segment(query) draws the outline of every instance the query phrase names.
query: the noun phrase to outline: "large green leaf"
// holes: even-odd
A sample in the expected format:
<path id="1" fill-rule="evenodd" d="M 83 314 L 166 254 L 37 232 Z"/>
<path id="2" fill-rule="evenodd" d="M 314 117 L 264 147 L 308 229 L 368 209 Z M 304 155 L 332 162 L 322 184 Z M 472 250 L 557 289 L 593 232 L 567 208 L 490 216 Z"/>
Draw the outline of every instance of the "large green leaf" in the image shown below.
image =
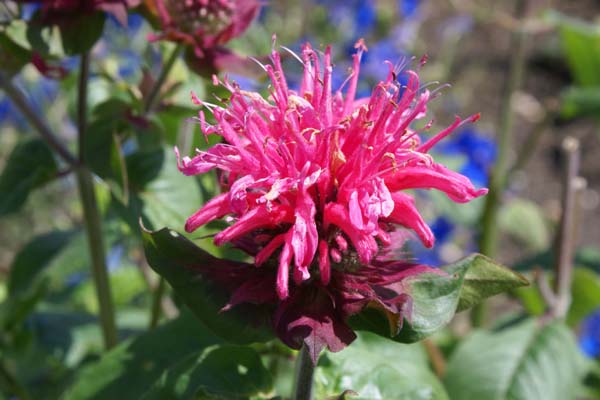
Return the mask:
<path id="1" fill-rule="evenodd" d="M 9 294 L 14 294 L 25 290 L 30 286 L 52 259 L 69 241 L 73 235 L 74 231 L 54 231 L 37 236 L 33 239 L 17 253 L 11 265 L 8 283 L 8 290 Z"/>
<path id="2" fill-rule="evenodd" d="M 498 332 L 476 332 L 463 342 L 451 357 L 444 381 L 451 398 L 463 400 L 565 400 L 574 399 L 584 372 L 585 367 L 572 333 L 566 326 L 559 322 L 554 322 L 542 327 L 536 320 L 528 320 L 518 325 Z"/>
<path id="3" fill-rule="evenodd" d="M 488 297 L 528 284 L 527 280 L 522 276 L 498 264 L 484 256 L 475 254 L 457 262 L 440 268 L 446 274 L 424 274 L 411 278 L 407 284 L 407 290 L 412 299 L 412 311 L 410 319 L 404 321 L 403 327 L 393 340 L 405 343 L 415 342 L 435 332 L 444 326 L 451 320 L 455 313 L 468 308 L 482 301 Z M 367 308 L 360 313 L 350 318 L 350 324 L 354 329 L 370 331 L 388 337 L 394 332 L 390 332 L 390 324 L 382 313 L 374 309 Z"/>
<path id="4" fill-rule="evenodd" d="M 160 376 L 168 368 L 191 354 L 209 346 L 220 343 L 219 339 L 215 337 L 199 322 L 187 313 L 185 313 L 177 319 L 159 327 L 119 346 L 104 355 L 99 361 L 82 369 L 73 385 L 64 396 L 64 400 L 105 399 L 139 399 Z"/>
<path id="5" fill-rule="evenodd" d="M 226 312 L 219 312 L 229 301 L 230 294 L 212 280 L 207 278 L 199 271 L 199 267 L 217 267 L 224 262 L 217 259 L 195 245 L 190 241 L 178 233 L 167 228 L 154 232 L 144 231 L 142 235 L 146 257 L 151 267 L 169 282 L 175 292 L 206 325 L 218 335 L 234 343 L 244 344 L 269 340 L 273 338 L 273 334 L 269 328 L 270 310 L 249 304 L 239 305 Z"/>
<path id="6" fill-rule="evenodd" d="M 196 211 L 203 203 L 200 189 L 194 179 L 185 176 L 178 170 L 176 157 L 172 149 L 164 149 L 162 169 L 156 178 L 146 186 L 146 188 L 139 194 L 144 203 L 144 215 L 147 217 L 153 228 L 168 226 L 183 227 L 187 218 Z"/>
<path id="7" fill-rule="evenodd" d="M 142 400 L 179 399 L 194 399 L 198 398 L 225 399 L 233 400 L 238 399 L 247 399 L 253 395 L 270 391 L 272 386 L 271 376 L 262 363 L 259 355 L 253 348 L 233 345 L 224 345 L 211 347 L 189 356 L 164 372 L 160 378 L 144 396 Z"/>
<path id="8" fill-rule="evenodd" d="M 49 181 L 57 172 L 57 165 L 50 149 L 41 139 L 32 139 L 18 143 L 10 155 L 0 177 L 0 216 L 18 211 L 24 204 L 30 192 L 34 189 Z"/>
<path id="9" fill-rule="evenodd" d="M 347 390 L 351 390 L 357 393 L 357 397 L 348 397 L 354 399 L 431 400 L 444 400 L 449 399 L 442 384 L 429 368 L 426 352 L 420 344 L 408 345 L 395 343 L 366 332 L 361 332 L 357 340 L 344 351 L 337 353 L 327 353 L 328 362 L 322 363 L 317 370 L 315 381 L 316 398 L 324 398 L 329 395 Z"/>

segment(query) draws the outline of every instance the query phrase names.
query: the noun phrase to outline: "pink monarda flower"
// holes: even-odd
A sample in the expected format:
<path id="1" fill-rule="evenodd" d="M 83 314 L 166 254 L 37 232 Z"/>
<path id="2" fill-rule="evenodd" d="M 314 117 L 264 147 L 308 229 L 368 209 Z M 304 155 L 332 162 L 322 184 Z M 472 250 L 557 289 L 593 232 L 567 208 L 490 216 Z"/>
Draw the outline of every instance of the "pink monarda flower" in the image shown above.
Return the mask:
<path id="1" fill-rule="evenodd" d="M 156 35 L 151 35 L 150 40 L 159 40 L 164 39 L 184 43 L 192 47 L 197 57 L 202 58 L 209 57 L 215 48 L 242 34 L 258 14 L 261 4 L 255 0 L 145 0 L 145 4 L 153 14 L 157 15 L 160 21 L 162 32 Z"/>
<path id="2" fill-rule="evenodd" d="M 225 310 L 242 302 L 275 304 L 274 329 L 283 342 L 296 349 L 306 342 L 315 361 L 323 346 L 337 352 L 354 340 L 355 335 L 346 322 L 348 317 L 361 311 L 365 306 L 376 307 L 394 317 L 399 331 L 404 317 L 410 318 L 411 300 L 404 284 L 406 278 L 436 269 L 390 258 L 390 250 L 402 245 L 393 236 L 411 229 L 428 248 L 434 245 L 434 236 L 416 208 L 409 189 L 436 189 L 444 192 L 452 200 L 463 203 L 485 194 L 488 189 L 475 189 L 467 178 L 436 163 L 428 153 L 431 148 L 463 123 L 477 121 L 478 114 L 463 120 L 457 118 L 450 126 L 423 142 L 419 135 L 432 127 L 432 120 L 420 130 L 413 129 L 412 123 L 425 117 L 428 103 L 435 95 L 421 86 L 416 72 L 390 66 L 387 78 L 377 85 L 369 98 L 356 99 L 361 54 L 367 49 L 359 40 L 351 74 L 341 88 L 332 91 L 331 47 L 327 47 L 322 55 L 306 43 L 299 59 L 305 71 L 298 91 L 289 89 L 278 52 L 271 53 L 272 64 L 263 66 L 271 81 L 270 96 L 266 99 L 258 93 L 244 91 L 234 82 L 213 80 L 232 92 L 225 108 L 192 99 L 212 111 L 216 125 L 207 124 L 204 113 L 199 112 L 203 133 L 220 135 L 224 142 L 194 156 L 179 158 L 179 169 L 186 175 L 202 174 L 213 169 L 218 169 L 223 192 L 208 202 L 186 222 L 185 230 L 192 232 L 206 223 L 226 216 L 233 223 L 214 237 L 217 246 L 229 242 L 253 256 L 257 268 L 223 270 L 216 278 L 226 284 L 233 294 Z M 401 86 L 396 79 L 399 74 L 405 74 L 407 85 Z"/>

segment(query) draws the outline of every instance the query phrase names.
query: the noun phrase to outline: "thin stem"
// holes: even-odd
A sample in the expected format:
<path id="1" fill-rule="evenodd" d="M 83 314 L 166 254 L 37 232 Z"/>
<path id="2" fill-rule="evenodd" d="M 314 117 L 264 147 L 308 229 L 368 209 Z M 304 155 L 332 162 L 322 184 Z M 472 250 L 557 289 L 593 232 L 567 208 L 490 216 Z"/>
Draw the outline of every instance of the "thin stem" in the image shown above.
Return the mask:
<path id="1" fill-rule="evenodd" d="M 577 176 L 580 162 L 580 145 L 578 140 L 572 137 L 568 137 L 563 140 L 562 147 L 564 153 L 566 157 L 567 167 L 565 173 L 563 188 L 562 208 L 562 212 L 557 239 L 557 251 L 555 269 L 555 275 L 556 277 L 554 287 L 556 294 L 556 299 L 553 312 L 554 316 L 559 317 L 564 317 L 570 304 L 571 298 L 570 290 L 572 279 L 573 257 L 575 246 L 575 233 L 576 199 L 577 193 L 580 188 L 585 185 Z"/>
<path id="2" fill-rule="evenodd" d="M 428 338 L 423 340 L 423 343 L 434 371 L 437 376 L 441 378 L 445 375 L 446 367 L 446 362 L 444 356 L 439 348 L 431 339 Z"/>
<path id="3" fill-rule="evenodd" d="M 511 43 L 511 50 L 512 54 L 507 82 L 502 99 L 499 126 L 499 141 L 498 158 L 491 174 L 489 192 L 487 196 L 482 217 L 482 225 L 483 229 L 480 239 L 479 246 L 482 253 L 491 257 L 495 256 L 497 248 L 497 214 L 499 207 L 499 202 L 506 183 L 506 175 L 508 171 L 509 157 L 513 140 L 513 123 L 512 100 L 514 92 L 521 86 L 525 62 L 525 53 L 526 35 L 523 30 L 518 30 L 512 34 Z M 527 0 L 518 0 L 516 14 L 523 18 L 526 7 Z"/>
<path id="4" fill-rule="evenodd" d="M 90 62 L 90 55 L 88 50 L 81 55 L 80 62 L 80 70 L 78 88 L 77 122 L 78 128 L 78 144 L 79 160 L 81 164 L 85 164 L 85 143 L 87 127 L 87 101 L 88 85 Z"/>
<path id="5" fill-rule="evenodd" d="M 146 98 L 144 105 L 144 113 L 147 113 L 152 110 L 156 102 L 161 89 L 169 74 L 175 62 L 179 56 L 183 48 L 183 44 L 178 44 L 173 50 L 166 62 L 163 66 L 160 73 L 158 78 L 153 85 L 149 94 Z"/>
<path id="6" fill-rule="evenodd" d="M 40 135 L 59 156 L 68 164 L 75 167 L 79 162 L 52 131 L 40 116 L 40 114 L 33 110 L 21 90 L 17 88 L 7 76 L 0 72 L 0 86 L 12 101 L 23 114 L 32 126 L 37 130 Z"/>
<path id="7" fill-rule="evenodd" d="M 304 343 L 298 354 L 296 362 L 296 372 L 294 386 L 294 392 L 292 400 L 312 400 L 312 391 L 314 370 L 315 366 L 310 356 L 307 346 Z"/>
<path id="8" fill-rule="evenodd" d="M 498 158 L 490 177 L 489 192 L 486 197 L 480 224 L 482 230 L 479 240 L 479 248 L 482 253 L 491 257 L 495 257 L 497 249 L 498 233 L 497 216 L 503 191 L 505 187 L 509 168 L 509 154 L 512 147 L 513 137 L 513 120 L 512 105 L 513 95 L 522 83 L 525 66 L 525 49 L 527 34 L 522 28 L 512 32 L 511 37 L 511 58 L 506 87 L 501 102 L 499 128 L 499 141 Z M 485 322 L 487 313 L 484 304 L 481 303 L 473 308 L 471 315 L 472 325 L 481 327 Z M 528 0 L 517 0 L 516 5 L 515 16 L 523 22 L 528 4 Z"/>
<path id="9" fill-rule="evenodd" d="M 92 267 L 92 273 L 99 306 L 100 320 L 106 349 L 114 347 L 118 341 L 114 308 L 106 263 L 106 259 L 102 229 L 102 221 L 97 203 L 92 173 L 83 163 L 77 170 L 77 178 L 83 212 L 84 222 Z M 78 124 L 79 160 L 85 161 L 85 137 L 87 126 L 87 89 L 89 73 L 89 53 L 84 53 L 81 57 L 81 67 L 78 92 Z"/>

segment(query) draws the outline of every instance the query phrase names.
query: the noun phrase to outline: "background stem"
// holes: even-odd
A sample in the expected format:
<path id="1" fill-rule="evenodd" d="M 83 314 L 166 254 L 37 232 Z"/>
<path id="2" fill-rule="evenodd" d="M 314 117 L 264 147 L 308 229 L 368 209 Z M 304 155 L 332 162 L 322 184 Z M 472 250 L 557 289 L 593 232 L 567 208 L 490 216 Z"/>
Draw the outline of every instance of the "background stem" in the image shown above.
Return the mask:
<path id="1" fill-rule="evenodd" d="M 499 136 L 498 157 L 490 177 L 489 192 L 486 197 L 480 223 L 482 230 L 479 240 L 479 246 L 480 252 L 492 258 L 496 256 L 498 240 L 497 214 L 500 206 L 500 202 L 506 183 L 509 166 L 509 154 L 512 148 L 513 138 L 513 117 L 512 106 L 513 94 L 521 86 L 525 67 L 525 54 L 527 33 L 521 26 L 511 34 L 511 44 L 510 48 L 511 54 L 510 64 L 507 81 L 500 108 L 498 138 Z M 487 313 L 485 304 L 481 303 L 472 308 L 471 319 L 473 326 L 482 326 L 485 322 Z M 528 0 L 516 0 L 515 17 L 522 21 L 525 17 L 528 6 Z"/>
<path id="2" fill-rule="evenodd" d="M 28 101 L 20 89 L 18 89 L 8 77 L 4 73 L 0 72 L 0 86 L 11 100 L 23 114 L 31 125 L 57 154 L 68 164 L 75 167 L 79 162 L 51 130 L 39 114 L 31 108 Z"/>
<path id="3" fill-rule="evenodd" d="M 83 220 L 87 238 L 92 269 L 92 274 L 98 300 L 101 326 L 106 349 L 114 347 L 118 341 L 114 308 L 107 269 L 101 218 L 97 203 L 92 173 L 85 165 L 85 138 L 87 126 L 87 89 L 89 74 L 89 53 L 87 52 L 81 55 L 78 95 L 78 127 L 79 159 L 82 164 L 77 171 L 77 178 L 83 213 Z"/>
<path id="4" fill-rule="evenodd" d="M 159 76 L 152 87 L 148 96 L 146 97 L 144 105 L 144 115 L 151 111 L 155 104 L 158 98 L 159 93 L 171 70 L 175 62 L 179 56 L 183 48 L 182 44 L 177 44 L 169 56 L 162 68 Z"/>
<path id="5" fill-rule="evenodd" d="M 312 392 L 314 369 L 315 367 L 310 356 L 307 346 L 304 343 L 298 354 L 296 362 L 296 372 L 294 384 L 294 391 L 292 400 L 312 400 Z"/>

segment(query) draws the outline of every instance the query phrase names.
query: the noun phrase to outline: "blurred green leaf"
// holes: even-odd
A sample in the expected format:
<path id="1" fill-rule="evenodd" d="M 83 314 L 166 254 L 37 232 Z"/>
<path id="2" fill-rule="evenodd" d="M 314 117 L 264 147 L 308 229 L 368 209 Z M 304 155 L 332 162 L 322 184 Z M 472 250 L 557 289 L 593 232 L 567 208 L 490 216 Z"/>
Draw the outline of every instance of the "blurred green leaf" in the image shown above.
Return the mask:
<path id="1" fill-rule="evenodd" d="M 248 347 L 228 345 L 210 347 L 190 356 L 166 370 L 149 391 L 144 395 L 143 400 L 177 399 L 196 399 L 200 393 L 200 398 L 207 398 L 232 399 L 247 399 L 253 395 L 270 391 L 272 386 L 271 376 L 262 363 L 259 354 L 253 349 Z"/>
<path id="2" fill-rule="evenodd" d="M 46 293 L 47 285 L 47 280 L 43 279 L 38 279 L 24 290 L 15 293 L 8 297 L 4 302 L 0 304 L 0 345 L 11 338 L 4 337 L 19 330 L 23 322 L 34 309 L 38 302 L 43 298 Z"/>
<path id="3" fill-rule="evenodd" d="M 24 204 L 30 192 L 36 188 L 46 183 L 54 177 L 57 173 L 57 164 L 49 147 L 40 139 L 30 139 L 18 143 L 12 151 L 0 176 L 0 216 L 9 214 L 18 211 Z"/>
<path id="4" fill-rule="evenodd" d="M 573 118 L 581 116 L 591 116 L 596 117 L 600 116 L 600 86 L 596 86 L 592 87 L 571 87 L 561 94 L 562 100 L 562 116 L 566 118 Z"/>
<path id="5" fill-rule="evenodd" d="M 227 303 L 231 294 L 222 288 L 214 281 L 203 276 L 198 267 L 218 268 L 228 261 L 217 259 L 198 247 L 181 235 L 167 228 L 154 232 L 144 231 L 142 235 L 146 257 L 150 266 L 172 286 L 175 292 L 186 303 L 199 319 L 207 325 L 212 331 L 229 341 L 238 344 L 244 344 L 269 340 L 274 337 L 269 323 L 271 311 L 251 304 L 241 304 L 226 312 L 219 312 Z"/>
<path id="6" fill-rule="evenodd" d="M 571 326 L 577 325 L 581 320 L 600 306 L 600 278 L 597 273 L 586 268 L 579 267 L 574 269 L 573 274 L 573 278 L 571 290 L 571 305 L 567 315 L 567 323 Z"/>
<path id="7" fill-rule="evenodd" d="M 177 161 L 174 153 L 172 149 L 163 149 L 163 159 L 162 168 L 157 178 L 150 182 L 140 194 L 140 196 L 144 203 L 144 214 L 148 219 L 152 228 L 157 228 L 167 226 L 174 226 L 180 229 L 184 226 L 186 219 L 199 209 L 202 205 L 203 201 L 199 186 L 195 180 L 182 174 L 177 167 Z"/>
<path id="8" fill-rule="evenodd" d="M 572 72 L 576 83 L 581 86 L 587 87 L 594 86 L 600 86 L 600 76 L 597 71 L 600 71 L 600 24 L 593 24 L 557 13 L 551 13 L 550 18 L 556 22 L 559 28 L 562 44 L 562 48 Z"/>
<path id="9" fill-rule="evenodd" d="M 102 356 L 100 360 L 81 369 L 73 385 L 67 391 L 64 396 L 64 400 L 103 399 L 139 399 L 161 375 L 168 368 L 191 354 L 209 346 L 220 343 L 220 340 L 213 336 L 204 325 L 199 322 L 187 312 L 178 318 L 122 344 Z"/>
<path id="10" fill-rule="evenodd" d="M 63 23 L 59 24 L 59 28 L 61 36 L 63 48 L 66 54 L 73 55 L 81 54 L 91 49 L 101 36 L 104 28 L 104 23 L 106 18 L 104 12 L 97 12 L 87 15 L 82 14 L 76 18 L 72 18 Z"/>
<path id="11" fill-rule="evenodd" d="M 408 345 L 396 343 L 366 332 L 361 332 L 357 340 L 349 347 L 338 353 L 327 353 L 326 360 L 319 365 L 315 378 L 315 397 L 320 399 L 332 394 L 350 390 L 356 392 L 357 396 L 340 396 L 336 398 L 360 399 L 429 400 L 446 400 L 448 396 L 442 384 L 429 368 L 426 352 L 420 344 Z"/>
<path id="12" fill-rule="evenodd" d="M 454 314 L 481 302 L 486 298 L 528 284 L 527 280 L 522 276 L 482 255 L 475 254 L 457 262 L 440 268 L 446 274 L 425 274 L 417 276 L 406 281 L 407 291 L 412 299 L 412 311 L 410 320 L 405 320 L 399 333 L 391 339 L 404 343 L 412 343 L 430 335 L 444 326 L 453 318 Z M 360 313 L 350 318 L 350 325 L 357 330 L 366 330 L 386 337 L 390 337 L 390 327 L 393 321 L 388 322 L 382 313 L 375 309 L 367 308 Z"/>
<path id="13" fill-rule="evenodd" d="M 0 32 L 0 56 L 3 61 L 0 70 L 4 73 L 11 77 L 19 72 L 21 68 L 31 61 L 32 55 L 30 51 L 16 43 L 4 32 Z"/>
<path id="14" fill-rule="evenodd" d="M 530 201 L 522 199 L 516 199 L 511 201 L 502 208 L 499 217 L 499 223 L 502 230 L 506 232 L 525 245 L 532 251 L 542 251 L 548 247 L 550 240 L 544 217 L 538 205 Z"/>
<path id="15" fill-rule="evenodd" d="M 520 324 L 498 332 L 476 332 L 461 343 L 450 359 L 444 382 L 451 398 L 465 400 L 559 400 L 574 399 L 584 373 L 585 365 L 572 333 L 566 326 L 559 322 L 553 322 L 543 327 L 534 320 L 528 320 Z"/>
<path id="16" fill-rule="evenodd" d="M 74 231 L 53 231 L 35 237 L 20 250 L 16 255 L 10 268 L 10 273 L 8 281 L 8 291 L 10 295 L 26 290 L 35 280 L 52 259 L 70 240 L 73 237 Z"/>

